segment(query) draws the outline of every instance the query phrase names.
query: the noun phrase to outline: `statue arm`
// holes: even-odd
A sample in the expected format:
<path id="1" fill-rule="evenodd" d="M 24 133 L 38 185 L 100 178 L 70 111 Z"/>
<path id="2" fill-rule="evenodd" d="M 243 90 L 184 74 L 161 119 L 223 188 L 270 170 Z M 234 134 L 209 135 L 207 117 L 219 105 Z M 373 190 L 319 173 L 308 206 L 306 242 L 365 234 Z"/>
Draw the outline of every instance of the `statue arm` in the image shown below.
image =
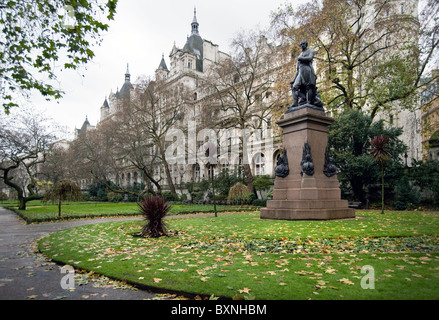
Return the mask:
<path id="1" fill-rule="evenodd" d="M 299 61 L 302 62 L 312 62 L 314 58 L 314 51 L 310 50 L 307 51 L 309 52 L 305 52 L 301 54 L 298 58 Z"/>

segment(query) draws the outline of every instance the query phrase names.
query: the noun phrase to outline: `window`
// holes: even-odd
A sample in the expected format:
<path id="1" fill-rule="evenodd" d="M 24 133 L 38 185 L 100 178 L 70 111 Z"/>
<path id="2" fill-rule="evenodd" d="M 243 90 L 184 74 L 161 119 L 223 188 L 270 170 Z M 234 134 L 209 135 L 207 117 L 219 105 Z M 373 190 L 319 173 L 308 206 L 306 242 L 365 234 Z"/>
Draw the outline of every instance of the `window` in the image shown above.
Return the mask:
<path id="1" fill-rule="evenodd" d="M 254 161 L 254 169 L 255 175 L 264 175 L 265 171 L 265 159 L 264 154 L 260 153 L 259 153 L 255 156 Z"/>
<path id="2" fill-rule="evenodd" d="M 401 4 L 401 14 L 404 14 L 404 4 Z"/>
<path id="3" fill-rule="evenodd" d="M 195 182 L 199 182 L 200 180 L 201 175 L 200 174 L 200 167 L 198 163 L 196 163 L 194 169 L 194 180 Z"/>
<path id="4" fill-rule="evenodd" d="M 208 169 L 208 175 L 209 179 L 213 179 L 214 175 L 214 168 L 213 166 L 209 166 Z"/>
<path id="5" fill-rule="evenodd" d="M 229 164 L 227 159 L 223 158 L 220 159 L 221 171 L 223 172 L 227 172 L 228 170 Z"/>
<path id="6" fill-rule="evenodd" d="M 191 59 L 189 59 L 188 62 L 188 68 L 190 69 L 194 68 L 192 67 L 193 65 L 193 63 Z"/>

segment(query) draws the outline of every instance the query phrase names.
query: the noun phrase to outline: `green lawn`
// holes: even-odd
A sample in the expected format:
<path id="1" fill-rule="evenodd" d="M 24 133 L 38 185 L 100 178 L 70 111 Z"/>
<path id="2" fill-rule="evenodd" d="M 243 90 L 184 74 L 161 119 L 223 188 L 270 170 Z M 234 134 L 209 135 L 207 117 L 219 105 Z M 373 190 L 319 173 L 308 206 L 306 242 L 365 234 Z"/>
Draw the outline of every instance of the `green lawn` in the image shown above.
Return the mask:
<path id="1" fill-rule="evenodd" d="M 218 217 L 180 218 L 168 219 L 170 230 L 179 233 L 173 236 L 156 239 L 134 237 L 141 229 L 143 221 L 129 221 L 91 225 L 60 231 L 41 240 L 38 246 L 42 252 L 56 261 L 137 284 L 205 295 L 212 295 L 231 298 L 266 299 L 439 299 L 439 213 L 392 212 L 382 215 L 376 212 L 358 212 L 355 220 L 313 221 L 276 221 L 259 219 L 259 213 L 224 215 Z M 375 289 L 363 289 L 372 282 Z"/>
<path id="2" fill-rule="evenodd" d="M 34 201 L 27 204 L 27 210 L 18 210 L 18 205 L 15 203 L 7 203 L 3 205 L 13 210 L 25 220 L 29 223 L 33 223 L 71 219 L 100 217 L 117 216 L 132 216 L 139 215 L 139 209 L 137 203 L 130 202 L 122 203 L 100 202 L 66 202 L 62 204 L 62 213 L 60 218 L 58 215 L 58 204 L 44 203 L 40 201 Z M 213 205 L 185 204 L 173 204 L 169 214 L 170 215 L 212 212 L 214 209 Z M 217 212 L 234 212 L 258 210 L 253 207 L 248 207 L 217 205 Z"/>

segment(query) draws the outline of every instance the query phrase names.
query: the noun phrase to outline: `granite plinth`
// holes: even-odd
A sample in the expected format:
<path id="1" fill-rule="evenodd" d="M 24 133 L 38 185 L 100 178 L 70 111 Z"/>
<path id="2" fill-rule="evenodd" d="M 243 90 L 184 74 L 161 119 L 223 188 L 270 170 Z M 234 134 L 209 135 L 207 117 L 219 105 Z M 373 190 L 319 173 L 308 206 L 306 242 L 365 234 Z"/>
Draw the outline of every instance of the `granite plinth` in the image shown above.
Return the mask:
<path id="1" fill-rule="evenodd" d="M 355 210 L 348 207 L 348 202 L 341 199 L 341 193 L 337 176 L 328 177 L 323 173 L 327 144 L 328 126 L 333 122 L 332 118 L 326 116 L 323 110 L 312 108 L 302 108 L 288 113 L 277 123 L 283 129 L 283 146 L 287 151 L 290 174 L 283 178 L 276 176 L 273 193 L 273 200 L 267 201 L 267 207 L 261 210 L 261 219 L 299 220 L 322 220 L 355 218 Z M 314 173 L 311 177 L 301 171 L 302 151 L 305 143 L 309 144 L 311 148 L 312 160 L 314 167 Z"/>

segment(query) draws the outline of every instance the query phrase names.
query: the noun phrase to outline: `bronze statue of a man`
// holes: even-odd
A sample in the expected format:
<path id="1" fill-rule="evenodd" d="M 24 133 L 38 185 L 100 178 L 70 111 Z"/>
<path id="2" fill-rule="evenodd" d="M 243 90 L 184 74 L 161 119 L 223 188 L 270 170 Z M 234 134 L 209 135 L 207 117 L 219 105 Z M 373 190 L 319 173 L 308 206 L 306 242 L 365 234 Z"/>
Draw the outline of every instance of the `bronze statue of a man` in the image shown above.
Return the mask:
<path id="1" fill-rule="evenodd" d="M 316 107 L 323 108 L 323 105 L 318 95 L 316 85 L 316 75 L 312 65 L 314 57 L 314 51 L 308 48 L 308 42 L 305 40 L 301 40 L 300 46 L 302 49 L 302 53 L 298 56 L 297 61 L 297 71 L 294 80 L 290 83 L 293 95 L 293 105 L 289 109 L 298 107 L 300 105 L 308 104 Z"/>

